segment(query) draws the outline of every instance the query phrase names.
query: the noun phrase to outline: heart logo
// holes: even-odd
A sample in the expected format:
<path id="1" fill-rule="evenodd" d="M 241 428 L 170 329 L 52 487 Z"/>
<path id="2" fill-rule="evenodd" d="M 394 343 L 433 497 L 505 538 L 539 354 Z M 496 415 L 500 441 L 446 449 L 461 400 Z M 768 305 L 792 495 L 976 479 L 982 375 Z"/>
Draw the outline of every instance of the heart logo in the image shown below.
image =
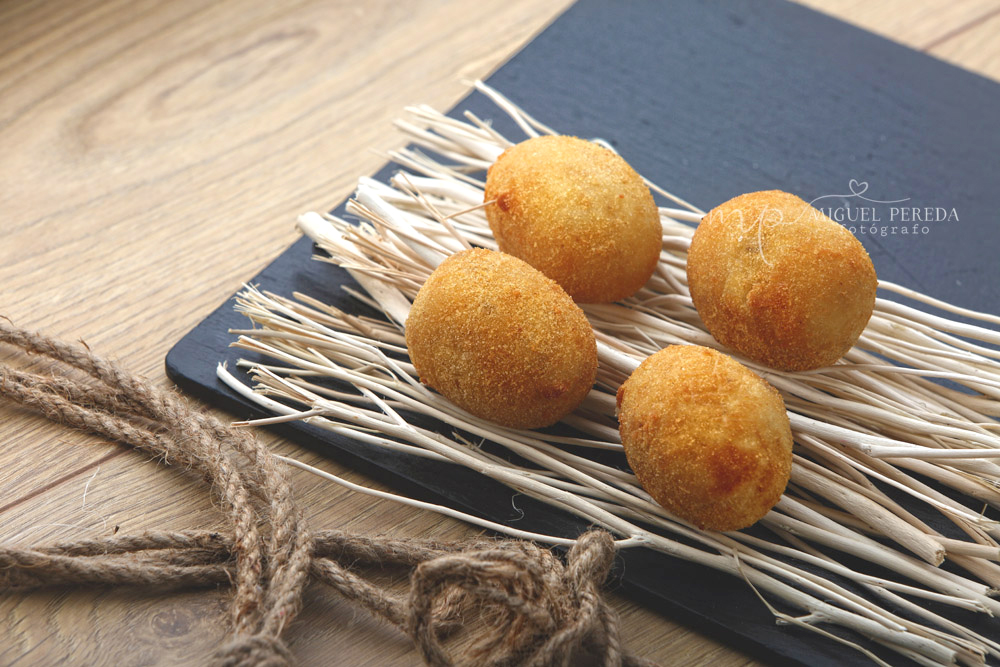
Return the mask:
<path id="1" fill-rule="evenodd" d="M 866 192 L 869 186 L 867 182 L 860 182 L 852 178 L 849 183 L 850 189 L 853 195 L 859 196 Z"/>

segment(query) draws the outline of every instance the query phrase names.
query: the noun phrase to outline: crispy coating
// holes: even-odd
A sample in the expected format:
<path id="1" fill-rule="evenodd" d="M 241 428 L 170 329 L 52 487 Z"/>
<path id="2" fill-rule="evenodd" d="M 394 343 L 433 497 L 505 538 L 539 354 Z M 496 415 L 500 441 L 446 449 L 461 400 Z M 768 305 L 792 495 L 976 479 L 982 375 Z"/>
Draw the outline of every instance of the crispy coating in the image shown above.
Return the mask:
<path id="1" fill-rule="evenodd" d="M 833 364 L 853 346 L 869 321 L 874 308 L 877 279 L 873 264 L 860 242 L 850 232 L 795 195 L 779 191 L 765 191 L 741 195 L 713 209 L 703 218 L 692 240 L 687 261 L 687 274 L 692 300 L 705 325 L 717 340 L 754 360 L 778 369 L 792 371 L 813 369 Z"/>
<path id="2" fill-rule="evenodd" d="M 444 261 L 429 277 L 417 295 L 405 325 L 405 337 L 410 356 L 422 381 L 468 412 L 505 426 L 528 429 L 551 425 L 570 413 L 587 395 L 595 381 L 597 357 L 595 336 L 584 314 L 559 285 L 519 259 L 503 253 L 477 249 L 457 253 Z"/>
<path id="3" fill-rule="evenodd" d="M 639 175 L 618 155 L 589 141 L 567 136 L 545 136 L 529 139 L 505 151 L 488 171 L 484 201 L 494 203 L 486 207 L 487 219 L 501 250 L 521 258 L 557 282 L 579 303 L 611 302 L 629 297 L 647 282 L 658 263 L 662 242 L 662 229 L 654 199 Z"/>
<path id="4" fill-rule="evenodd" d="M 627 459 L 643 488 L 665 509 L 703 529 L 726 531 L 748 527 L 764 516 L 779 501 L 789 479 L 792 459 L 792 435 L 782 399 L 777 391 L 761 378 L 725 354 L 700 346 L 669 346 L 647 358 L 620 388 L 617 397 L 620 431 Z"/>

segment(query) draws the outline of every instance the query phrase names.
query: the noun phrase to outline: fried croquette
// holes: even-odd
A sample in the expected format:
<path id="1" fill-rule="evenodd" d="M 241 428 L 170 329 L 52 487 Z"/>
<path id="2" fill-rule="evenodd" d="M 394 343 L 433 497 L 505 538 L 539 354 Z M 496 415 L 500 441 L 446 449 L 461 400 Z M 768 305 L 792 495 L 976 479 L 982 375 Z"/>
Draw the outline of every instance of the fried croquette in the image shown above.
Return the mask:
<path id="1" fill-rule="evenodd" d="M 557 283 L 514 256 L 482 249 L 462 251 L 446 259 L 428 278 L 415 299 L 405 325 L 406 344 L 421 381 L 472 414 L 504 426 L 526 429 L 545 427 L 560 420 L 578 406 L 595 382 L 597 359 L 595 336 L 584 314 Z"/>
<path id="2" fill-rule="evenodd" d="M 792 460 L 792 434 L 781 396 L 767 382 L 725 354 L 705 347 L 676 345 L 665 348 L 646 359 L 619 389 L 617 396 L 619 427 L 628 462 L 643 488 L 667 510 L 703 529 L 726 531 L 748 527 L 764 516 L 779 500 L 789 480 Z"/>
<path id="3" fill-rule="evenodd" d="M 594 143 L 569 136 L 543 136 L 527 140 L 505 151 L 488 170 L 485 192 L 486 216 L 501 251 L 517 256 L 560 284 L 573 299 L 580 303 L 612 302 L 629 297 L 645 284 L 658 264 L 662 243 L 662 229 L 654 199 L 639 175 L 619 155 Z"/>
<path id="4" fill-rule="evenodd" d="M 741 195 L 713 209 L 702 220 L 695 233 L 688 253 L 687 274 L 692 301 L 710 333 L 719 341 L 751 359 L 777 369 L 789 371 L 809 370 L 833 364 L 855 344 L 873 313 L 877 281 L 873 265 L 862 245 L 849 231 L 801 199 L 783 191 L 765 191 Z"/>

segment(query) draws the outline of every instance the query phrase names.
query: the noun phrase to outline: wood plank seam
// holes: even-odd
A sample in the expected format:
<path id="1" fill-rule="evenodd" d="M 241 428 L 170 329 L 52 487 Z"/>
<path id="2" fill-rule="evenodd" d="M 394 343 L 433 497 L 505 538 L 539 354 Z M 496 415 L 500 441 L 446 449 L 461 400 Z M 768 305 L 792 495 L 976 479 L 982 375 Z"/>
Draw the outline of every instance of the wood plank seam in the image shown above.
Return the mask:
<path id="1" fill-rule="evenodd" d="M 919 51 L 928 52 L 932 49 L 944 43 L 952 40 L 970 31 L 1000 13 L 1000 6 L 970 21 L 930 41 L 921 47 Z"/>
<path id="2" fill-rule="evenodd" d="M 12 501 L 7 504 L 0 507 L 0 514 L 1 514 L 48 491 L 104 463 L 125 453 L 125 449 L 117 449 L 75 470 L 32 490 L 25 495 Z"/>

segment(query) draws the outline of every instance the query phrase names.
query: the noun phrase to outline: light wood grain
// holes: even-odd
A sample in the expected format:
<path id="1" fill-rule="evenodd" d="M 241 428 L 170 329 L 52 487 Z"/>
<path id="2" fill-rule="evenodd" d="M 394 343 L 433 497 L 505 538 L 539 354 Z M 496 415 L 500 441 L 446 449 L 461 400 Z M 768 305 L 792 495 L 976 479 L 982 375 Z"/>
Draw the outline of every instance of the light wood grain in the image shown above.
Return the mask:
<path id="1" fill-rule="evenodd" d="M 869 31 L 886 37 L 917 50 L 923 51 L 953 36 L 958 37 L 970 28 L 1000 11 L 1000 0 L 957 0 L 946 4 L 938 2 L 872 2 L 865 0 L 797 0 L 803 5 L 854 24 Z M 976 62 L 963 60 L 957 64 L 976 71 L 980 69 Z"/>
<path id="2" fill-rule="evenodd" d="M 445 111 L 466 91 L 462 79 L 485 76 L 564 9 L 569 2 L 318 2 L 97 0 L 0 3 L 0 313 L 22 325 L 88 344 L 164 387 L 163 358 L 171 345 L 296 238 L 292 222 L 300 211 L 328 209 L 349 193 L 358 176 L 372 172 L 384 161 L 378 154 L 402 143 L 389 124 L 404 105 L 421 101 Z M 0 408 L 0 540 L 23 544 L 159 528 L 222 527 L 202 480 L 95 438 L 66 431 L 12 407 Z M 0 602 L 0 664 L 144 665 L 197 663 L 225 633 L 225 593 L 80 590 L 5 596 Z M 981 73 L 1000 79 L 999 0 L 927 3 L 808 0 L 807 4 Z M 312 588 L 303 613 L 286 634 L 302 663 L 409 665 L 418 661 L 408 640 L 328 592 Z M 376 533 L 460 538 L 474 532 L 460 523 L 336 489 L 295 471 L 296 492 L 313 525 Z M 665 664 L 747 665 L 744 656 L 612 593 L 630 647 Z M 380 484 L 269 434 L 272 448 L 376 487 Z"/>
<path id="3" fill-rule="evenodd" d="M 996 48 L 1000 40 L 1000 6 L 998 10 L 955 37 L 942 40 L 931 47 L 927 52 L 946 61 L 956 64 L 995 80 L 1000 80 L 1000 49 Z"/>

